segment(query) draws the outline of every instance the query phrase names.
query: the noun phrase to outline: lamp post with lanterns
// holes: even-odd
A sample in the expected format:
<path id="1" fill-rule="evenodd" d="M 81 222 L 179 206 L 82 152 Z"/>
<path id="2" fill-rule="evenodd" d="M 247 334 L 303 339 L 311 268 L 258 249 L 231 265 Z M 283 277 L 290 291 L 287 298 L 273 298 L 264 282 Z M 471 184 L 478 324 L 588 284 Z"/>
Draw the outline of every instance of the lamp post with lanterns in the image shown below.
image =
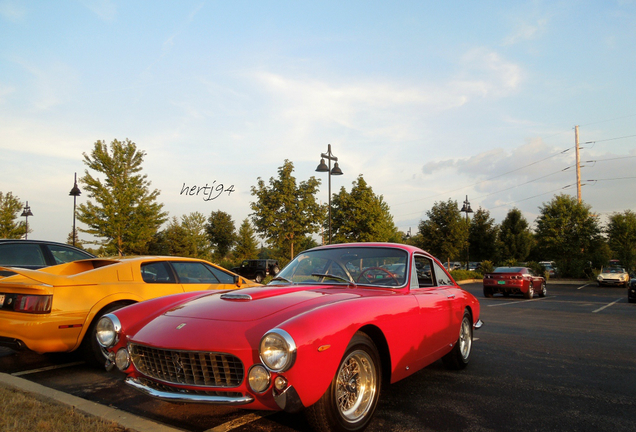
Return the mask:
<path id="1" fill-rule="evenodd" d="M 316 169 L 317 172 L 328 172 L 328 194 L 329 192 L 328 201 L 328 244 L 331 244 L 331 238 L 332 234 L 331 227 L 331 175 L 342 175 L 343 173 L 338 165 L 338 158 L 334 156 L 331 150 L 331 146 L 329 143 L 327 153 L 321 153 L 321 159 L 320 163 Z M 332 159 L 334 162 L 334 166 L 332 170 L 331 163 Z M 325 159 L 329 160 L 328 165 L 325 163 Z"/>
<path id="2" fill-rule="evenodd" d="M 29 230 L 28 225 L 28 217 L 33 215 L 27 201 L 25 206 L 21 215 L 23 217 L 25 217 L 26 221 L 25 240 L 28 239 L 28 234 Z"/>
<path id="3" fill-rule="evenodd" d="M 73 196 L 74 205 L 73 206 L 73 220 L 72 241 L 72 245 L 76 247 L 76 199 L 81 193 L 81 192 L 77 184 L 77 176 L 75 172 L 74 185 L 69 194 L 69 196 Z"/>
<path id="4" fill-rule="evenodd" d="M 468 198 L 466 194 L 466 199 L 463 204 L 463 206 L 460 212 L 464 212 L 466 215 L 466 219 L 468 228 L 470 228 L 469 223 L 468 225 L 469 219 L 468 214 L 473 212 L 473 211 L 468 200 Z M 467 241 L 467 247 L 466 266 L 466 270 L 470 269 L 469 268 L 469 244 Z"/>

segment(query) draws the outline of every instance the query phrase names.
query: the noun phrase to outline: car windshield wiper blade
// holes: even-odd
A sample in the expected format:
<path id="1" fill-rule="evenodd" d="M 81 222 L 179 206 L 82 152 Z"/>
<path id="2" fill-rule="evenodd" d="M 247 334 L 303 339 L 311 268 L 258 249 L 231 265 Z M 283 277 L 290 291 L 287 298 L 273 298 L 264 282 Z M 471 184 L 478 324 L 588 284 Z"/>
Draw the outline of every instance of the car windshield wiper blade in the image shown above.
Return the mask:
<path id="1" fill-rule="evenodd" d="M 318 277 L 325 277 L 337 279 L 345 282 L 352 286 L 356 286 L 358 285 L 354 282 L 346 278 L 339 276 L 331 274 L 313 273 L 312 272 L 311 276 Z"/>
<path id="2" fill-rule="evenodd" d="M 282 280 L 289 283 L 289 284 L 293 284 L 294 283 L 290 280 L 284 277 L 280 276 L 275 276 L 275 277 L 271 279 L 270 283 L 276 280 Z"/>

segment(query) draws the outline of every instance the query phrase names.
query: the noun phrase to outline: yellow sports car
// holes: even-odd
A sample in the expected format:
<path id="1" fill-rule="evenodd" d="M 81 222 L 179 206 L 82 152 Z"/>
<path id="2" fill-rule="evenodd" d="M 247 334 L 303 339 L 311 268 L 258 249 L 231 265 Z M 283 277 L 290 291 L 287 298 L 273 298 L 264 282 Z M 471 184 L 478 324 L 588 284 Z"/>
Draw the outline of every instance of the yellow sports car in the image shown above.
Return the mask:
<path id="1" fill-rule="evenodd" d="M 105 359 L 104 354 L 95 337 L 95 325 L 103 315 L 125 306 L 152 298 L 191 291 L 210 290 L 229 290 L 260 285 L 206 261 L 191 258 L 134 256 L 136 257 L 96 258 L 72 262 L 35 270 L 0 267 L 0 270 L 9 270 L 18 274 L 0 279 L 0 345 L 16 349 L 26 348 L 39 353 L 58 352 L 68 352 L 81 349 L 87 361 L 96 365 L 104 365 Z"/>

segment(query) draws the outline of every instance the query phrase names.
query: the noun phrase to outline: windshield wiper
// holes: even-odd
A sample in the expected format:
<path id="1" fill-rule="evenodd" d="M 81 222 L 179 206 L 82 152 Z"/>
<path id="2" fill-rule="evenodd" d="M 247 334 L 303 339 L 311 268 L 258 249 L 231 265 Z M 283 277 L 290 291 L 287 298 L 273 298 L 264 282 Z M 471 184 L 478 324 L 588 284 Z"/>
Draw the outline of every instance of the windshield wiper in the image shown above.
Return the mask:
<path id="1" fill-rule="evenodd" d="M 320 277 L 325 277 L 337 279 L 343 281 L 347 283 L 351 286 L 351 285 L 357 287 L 356 283 L 346 278 L 339 276 L 331 274 L 313 273 L 312 272 L 311 276 Z"/>
<path id="2" fill-rule="evenodd" d="M 285 281 L 291 285 L 293 285 L 293 282 L 290 280 L 284 277 L 280 276 L 275 276 L 275 277 L 271 279 L 270 283 L 276 280 L 281 280 Z"/>

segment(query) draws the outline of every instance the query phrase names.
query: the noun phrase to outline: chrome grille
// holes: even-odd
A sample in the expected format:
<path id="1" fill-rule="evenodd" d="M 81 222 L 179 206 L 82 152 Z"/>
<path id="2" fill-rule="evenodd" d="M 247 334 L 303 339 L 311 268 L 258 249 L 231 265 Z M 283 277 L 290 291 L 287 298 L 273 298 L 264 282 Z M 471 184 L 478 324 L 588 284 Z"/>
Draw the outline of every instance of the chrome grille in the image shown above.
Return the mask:
<path id="1" fill-rule="evenodd" d="M 132 361 L 137 370 L 147 376 L 168 383 L 197 386 L 220 387 L 236 387 L 241 384 L 244 374 L 244 367 L 239 358 L 229 354 L 212 352 L 184 351 L 158 349 L 136 344 L 129 344 L 129 350 Z"/>

